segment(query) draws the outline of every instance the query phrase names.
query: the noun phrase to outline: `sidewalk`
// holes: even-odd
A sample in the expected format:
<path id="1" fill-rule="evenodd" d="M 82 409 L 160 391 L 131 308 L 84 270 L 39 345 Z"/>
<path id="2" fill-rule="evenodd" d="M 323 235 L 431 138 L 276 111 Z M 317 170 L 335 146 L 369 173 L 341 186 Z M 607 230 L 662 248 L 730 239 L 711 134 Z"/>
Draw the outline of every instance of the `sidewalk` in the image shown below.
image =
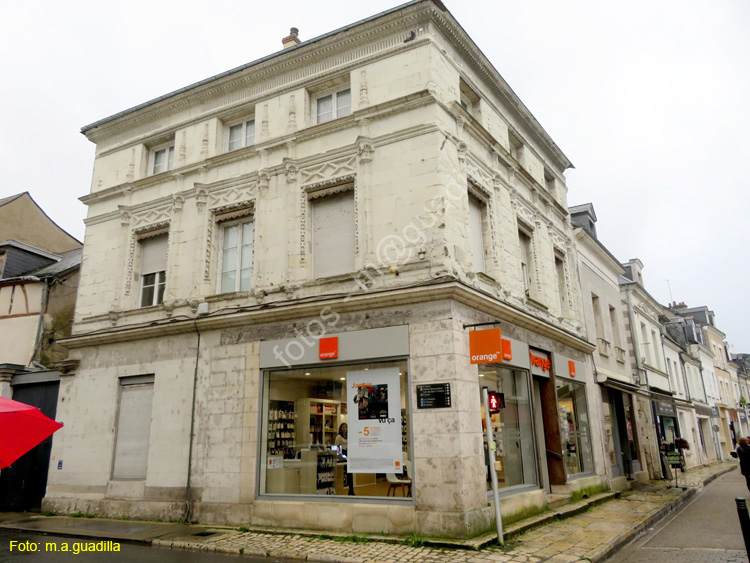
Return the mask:
<path id="1" fill-rule="evenodd" d="M 492 546 L 479 549 L 457 549 L 449 547 L 447 542 L 437 543 L 426 541 L 427 545 L 416 547 L 404 544 L 404 539 L 379 536 L 355 536 L 334 538 L 317 532 L 241 531 L 229 528 L 167 523 L 43 516 L 10 513 L 0 514 L 0 529 L 15 531 L 29 531 L 88 538 L 141 543 L 177 548 L 257 556 L 284 557 L 314 562 L 367 563 L 531 563 L 546 562 L 555 563 L 600 562 L 693 496 L 698 489 L 717 477 L 738 467 L 735 460 L 695 469 L 679 475 L 679 486 L 688 486 L 687 490 L 668 488 L 675 482 L 653 481 L 632 491 L 625 491 L 616 499 L 614 494 L 603 495 L 565 507 L 557 513 L 576 514 L 563 520 L 555 520 L 552 514 L 521 522 L 507 528 L 506 546 Z M 490 536 L 467 542 L 464 547 L 478 547 L 490 540 Z M 421 543 L 426 538 L 412 537 L 412 543 Z"/>

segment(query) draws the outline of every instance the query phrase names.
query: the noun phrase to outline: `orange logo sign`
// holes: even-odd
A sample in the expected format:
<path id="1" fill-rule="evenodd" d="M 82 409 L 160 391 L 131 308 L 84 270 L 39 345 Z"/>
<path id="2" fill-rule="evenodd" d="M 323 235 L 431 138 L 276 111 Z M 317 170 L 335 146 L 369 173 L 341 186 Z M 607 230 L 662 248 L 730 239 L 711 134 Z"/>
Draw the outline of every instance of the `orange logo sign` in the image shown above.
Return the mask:
<path id="1" fill-rule="evenodd" d="M 323 360 L 328 359 L 334 359 L 338 358 L 338 337 L 328 337 L 319 339 L 319 359 Z"/>
<path id="2" fill-rule="evenodd" d="M 569 373 L 571 377 L 576 377 L 576 369 L 575 362 L 571 360 L 568 362 L 569 368 Z"/>
<path id="3" fill-rule="evenodd" d="M 500 328 L 483 330 L 474 330 L 469 333 L 470 347 L 470 364 L 477 364 L 501 362 L 503 355 L 503 345 Z"/>
<path id="4" fill-rule="evenodd" d="M 536 366 L 542 369 L 542 371 L 549 371 L 551 364 L 550 360 L 537 356 L 530 352 L 530 359 L 531 365 Z"/>
<path id="5" fill-rule="evenodd" d="M 502 339 L 503 360 L 512 360 L 512 348 L 510 340 Z"/>

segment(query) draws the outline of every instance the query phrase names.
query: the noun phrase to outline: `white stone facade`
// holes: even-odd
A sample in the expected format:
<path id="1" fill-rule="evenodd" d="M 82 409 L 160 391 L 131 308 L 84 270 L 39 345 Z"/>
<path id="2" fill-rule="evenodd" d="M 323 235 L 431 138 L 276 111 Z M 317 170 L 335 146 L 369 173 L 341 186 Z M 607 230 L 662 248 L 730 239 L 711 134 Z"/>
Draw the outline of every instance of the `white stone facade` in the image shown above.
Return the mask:
<path id="1" fill-rule="evenodd" d="M 187 499 L 192 519 L 353 531 L 468 536 L 490 528 L 492 515 L 486 495 L 477 368 L 469 363 L 467 324 L 501 320 L 503 334 L 583 365 L 592 348 L 584 336 L 574 242 L 568 220 L 564 172 L 570 163 L 450 15 L 430 0 L 411 4 L 216 77 L 83 128 L 97 148 L 91 193 L 83 198 L 89 209 L 74 334 L 67 342 L 80 366 L 61 382 L 58 414 L 67 430 L 55 439 L 52 460 L 64 460 L 63 470 L 51 469 L 46 504 L 56 510 L 173 519 L 183 517 Z M 262 379 L 258 353 L 260 341 L 296 337 L 298 328 L 322 319 L 333 333 L 401 325 L 409 327 L 409 390 L 414 395 L 416 383 L 451 382 L 455 404 L 445 412 L 413 411 L 412 420 L 414 476 L 413 499 L 380 504 L 316 503 L 258 497 L 258 474 Z M 153 374 L 153 406 L 146 478 L 127 481 L 112 478 L 119 378 Z M 314 279 L 312 214 L 315 198 L 335 192 L 353 194 L 354 265 L 347 273 Z M 254 241 L 250 289 L 220 293 L 221 239 L 226 217 L 253 217 Z M 160 233 L 169 234 L 163 303 L 141 307 L 145 241 Z M 318 97 L 350 90 L 351 113 L 318 125 L 315 109 Z M 503 499 L 504 514 L 545 504 L 543 488 Z M 254 120 L 254 143 L 229 151 L 229 127 Z M 173 145 L 172 170 L 153 174 L 157 152 Z M 469 230 L 470 200 L 480 209 L 481 237 Z M 600 484 L 601 450 L 594 447 L 596 469 L 585 483 Z M 519 237 L 529 238 L 525 280 Z M 468 89 L 470 105 L 460 103 Z M 483 247 L 483 261 L 472 253 Z"/>

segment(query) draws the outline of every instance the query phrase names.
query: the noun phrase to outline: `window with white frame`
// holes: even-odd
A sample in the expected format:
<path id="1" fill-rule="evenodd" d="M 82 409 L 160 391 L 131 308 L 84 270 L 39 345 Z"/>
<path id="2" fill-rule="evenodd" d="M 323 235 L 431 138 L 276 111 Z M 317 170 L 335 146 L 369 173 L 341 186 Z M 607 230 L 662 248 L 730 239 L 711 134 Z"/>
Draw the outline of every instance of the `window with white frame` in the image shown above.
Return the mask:
<path id="1" fill-rule="evenodd" d="M 254 242 L 254 221 L 252 217 L 245 217 L 237 221 L 221 223 L 222 239 L 222 247 L 220 273 L 220 293 L 227 293 L 250 290 L 253 270 Z"/>
<path id="2" fill-rule="evenodd" d="M 319 124 L 339 118 L 347 116 L 351 114 L 351 91 L 349 87 L 337 91 L 320 96 L 315 99 L 315 106 L 316 123 Z"/>
<path id="3" fill-rule="evenodd" d="M 253 145 L 255 140 L 255 123 L 254 119 L 249 119 L 229 126 L 228 143 L 228 150 L 231 151 L 241 148 Z"/>
<path id="4" fill-rule="evenodd" d="M 468 198 L 469 204 L 469 228 L 474 270 L 476 272 L 485 272 L 485 253 L 484 230 L 484 218 L 486 211 L 486 207 L 485 203 L 470 193 Z"/>
<path id="5" fill-rule="evenodd" d="M 157 305 L 163 302 L 164 293 L 166 282 L 166 273 L 168 242 L 168 234 L 164 233 L 139 240 L 141 251 L 140 284 L 140 307 L 145 307 Z"/>
<path id="6" fill-rule="evenodd" d="M 151 174 L 157 174 L 171 170 L 173 168 L 174 152 L 174 143 L 172 142 L 171 144 L 165 145 L 152 149 L 151 154 Z"/>
<path id="7" fill-rule="evenodd" d="M 144 375 L 120 378 L 120 392 L 117 419 L 116 439 L 112 472 L 112 478 L 116 480 L 145 480 L 147 472 L 154 387 L 154 375 Z"/>
<path id="8" fill-rule="evenodd" d="M 311 198 L 312 218 L 312 234 L 313 278 L 320 278 L 352 272 L 355 267 L 355 242 L 354 195 L 353 188 L 345 191 Z"/>

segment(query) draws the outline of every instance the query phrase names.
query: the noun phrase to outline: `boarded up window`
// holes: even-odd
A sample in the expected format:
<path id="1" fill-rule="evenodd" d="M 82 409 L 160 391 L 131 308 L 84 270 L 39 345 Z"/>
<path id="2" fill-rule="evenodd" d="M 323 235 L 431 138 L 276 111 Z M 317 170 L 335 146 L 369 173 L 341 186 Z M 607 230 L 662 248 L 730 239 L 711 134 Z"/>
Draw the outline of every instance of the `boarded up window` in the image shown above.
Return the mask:
<path id="1" fill-rule="evenodd" d="M 312 200 L 313 268 L 313 278 L 319 278 L 353 272 L 355 267 L 355 232 L 354 209 L 354 193 L 351 189 L 344 192 L 317 198 Z"/>
<path id="2" fill-rule="evenodd" d="M 152 412 L 153 390 L 153 376 L 140 376 L 121 379 L 120 400 L 117 424 L 117 429 L 113 470 L 113 479 L 125 479 L 142 480 L 146 478 Z"/>
<path id="3" fill-rule="evenodd" d="M 485 272 L 485 253 L 483 229 L 483 220 L 484 204 L 473 196 L 469 196 L 469 222 L 474 271 L 481 272 Z"/>

